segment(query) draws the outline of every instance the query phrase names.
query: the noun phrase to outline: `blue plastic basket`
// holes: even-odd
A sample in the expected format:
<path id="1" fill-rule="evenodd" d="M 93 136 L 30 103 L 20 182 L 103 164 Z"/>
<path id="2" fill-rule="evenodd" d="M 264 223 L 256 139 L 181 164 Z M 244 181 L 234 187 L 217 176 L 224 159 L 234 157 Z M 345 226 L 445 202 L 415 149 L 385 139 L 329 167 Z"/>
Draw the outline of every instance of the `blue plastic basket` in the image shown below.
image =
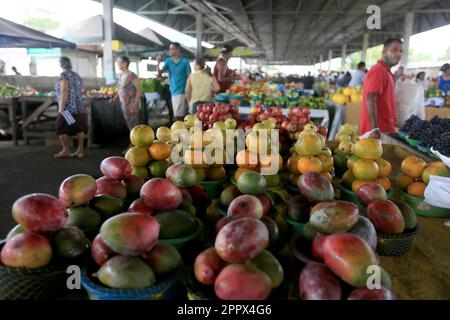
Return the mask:
<path id="1" fill-rule="evenodd" d="M 81 279 L 81 283 L 83 287 L 88 293 L 90 300 L 170 300 L 174 293 L 174 288 L 176 283 L 183 273 L 184 264 L 180 263 L 176 270 L 171 273 L 168 277 L 152 286 L 147 288 L 135 289 L 113 289 L 100 284 L 89 276 L 87 268 L 82 268 Z"/>

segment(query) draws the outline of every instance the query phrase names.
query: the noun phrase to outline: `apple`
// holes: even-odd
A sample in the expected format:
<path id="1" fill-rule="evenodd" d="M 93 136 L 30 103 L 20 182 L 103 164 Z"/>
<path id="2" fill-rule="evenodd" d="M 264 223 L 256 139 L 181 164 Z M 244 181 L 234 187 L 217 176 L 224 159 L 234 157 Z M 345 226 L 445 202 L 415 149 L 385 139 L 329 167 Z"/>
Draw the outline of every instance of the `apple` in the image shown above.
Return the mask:
<path id="1" fill-rule="evenodd" d="M 227 129 L 235 129 L 237 125 L 237 121 L 233 118 L 229 118 L 225 120 L 225 125 Z"/>
<path id="2" fill-rule="evenodd" d="M 187 128 L 189 128 L 193 126 L 194 126 L 194 122 L 196 119 L 195 115 L 189 115 L 191 114 L 187 115 L 186 115 L 184 119 L 184 123 Z"/>
<path id="3" fill-rule="evenodd" d="M 222 121 L 216 121 L 213 125 L 214 130 L 215 129 L 224 130 L 226 129 L 226 124 Z"/>

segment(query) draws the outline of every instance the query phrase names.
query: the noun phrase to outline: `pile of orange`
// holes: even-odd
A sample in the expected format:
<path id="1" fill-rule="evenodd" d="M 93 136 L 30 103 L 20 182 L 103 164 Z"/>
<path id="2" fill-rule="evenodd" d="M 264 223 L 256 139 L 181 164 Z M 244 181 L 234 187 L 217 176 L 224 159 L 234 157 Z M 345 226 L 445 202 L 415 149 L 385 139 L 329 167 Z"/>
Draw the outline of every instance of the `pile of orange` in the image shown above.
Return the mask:
<path id="1" fill-rule="evenodd" d="M 428 164 L 422 159 L 415 156 L 408 156 L 401 162 L 401 169 L 402 173 L 397 176 L 395 182 L 397 186 L 412 196 L 423 198 L 426 187 L 429 182 L 431 175 L 450 177 L 450 172 L 447 166 L 442 161 L 433 162 Z"/>
<path id="2" fill-rule="evenodd" d="M 130 133 L 130 141 L 133 146 L 127 150 L 125 157 L 130 163 L 132 166 L 132 174 L 145 178 L 152 176 L 159 177 L 165 177 L 165 170 L 169 167 L 171 163 L 170 161 L 172 149 L 168 140 L 166 142 L 155 140 L 155 135 L 153 130 L 150 126 L 144 125 L 137 125 Z"/>
<path id="3" fill-rule="evenodd" d="M 347 164 L 348 170 L 343 176 L 342 182 L 345 186 L 350 187 L 355 192 L 364 184 L 370 182 L 375 182 L 379 184 L 387 191 L 392 187 L 389 177 L 392 171 L 392 167 L 389 162 L 381 158 L 383 151 L 381 143 L 379 140 L 369 138 L 365 138 L 356 142 L 352 150 L 352 155 L 348 160 Z"/>
<path id="4" fill-rule="evenodd" d="M 297 181 L 298 177 L 299 176 L 308 172 L 315 172 L 320 173 L 329 180 L 331 181 L 334 163 L 331 150 L 325 146 L 325 138 L 317 132 L 314 125 L 311 124 L 306 126 L 304 130 L 298 137 L 296 144 L 291 150 L 292 155 L 288 158 L 287 167 L 291 175 L 289 179 L 291 181 Z"/>
<path id="5" fill-rule="evenodd" d="M 244 149 L 237 152 L 235 159 L 235 163 L 239 168 L 235 171 L 234 178 L 237 181 L 242 173 L 249 171 L 254 171 L 263 174 L 265 172 L 261 169 L 268 169 L 273 168 L 274 172 L 270 175 L 265 175 L 265 178 L 271 180 L 271 177 L 275 179 L 274 181 L 279 181 L 278 173 L 283 167 L 283 158 L 278 153 L 274 154 L 269 153 L 264 155 L 260 155 L 256 153 L 252 152 L 247 149 Z"/>

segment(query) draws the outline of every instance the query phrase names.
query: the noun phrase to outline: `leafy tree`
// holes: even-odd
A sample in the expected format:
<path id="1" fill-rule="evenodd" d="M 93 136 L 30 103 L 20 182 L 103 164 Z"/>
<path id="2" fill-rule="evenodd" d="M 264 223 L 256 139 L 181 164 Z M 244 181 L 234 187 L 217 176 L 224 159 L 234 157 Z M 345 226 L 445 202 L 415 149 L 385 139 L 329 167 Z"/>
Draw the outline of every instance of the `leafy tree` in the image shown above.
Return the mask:
<path id="1" fill-rule="evenodd" d="M 58 21 L 53 20 L 49 18 L 44 18 L 30 17 L 24 21 L 24 25 L 39 31 L 44 32 L 58 28 L 60 24 L 59 23 Z"/>

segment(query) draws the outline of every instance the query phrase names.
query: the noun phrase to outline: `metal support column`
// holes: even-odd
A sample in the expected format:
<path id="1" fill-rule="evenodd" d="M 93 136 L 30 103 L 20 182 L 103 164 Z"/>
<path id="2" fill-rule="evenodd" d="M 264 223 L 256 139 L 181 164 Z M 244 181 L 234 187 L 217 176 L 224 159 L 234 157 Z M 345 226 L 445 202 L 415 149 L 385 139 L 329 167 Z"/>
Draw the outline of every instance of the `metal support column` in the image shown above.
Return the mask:
<path id="1" fill-rule="evenodd" d="M 114 0 L 102 0 L 103 8 L 103 25 L 104 35 L 103 58 L 103 74 L 107 84 L 115 81 L 114 63 L 113 56 L 112 46 L 113 34 L 113 14 Z"/>
<path id="2" fill-rule="evenodd" d="M 341 70 L 344 71 L 345 60 L 347 56 L 347 45 L 345 42 L 342 46 L 341 51 Z"/>
<path id="3" fill-rule="evenodd" d="M 202 13 L 200 12 L 196 12 L 195 16 L 196 18 L 196 41 L 197 39 L 196 55 L 197 57 L 201 57 L 202 55 L 202 44 L 201 46 L 203 33 Z"/>
<path id="4" fill-rule="evenodd" d="M 331 70 L 331 62 L 333 54 L 333 50 L 329 50 L 328 53 L 328 72 L 332 71 Z"/>
<path id="5" fill-rule="evenodd" d="M 369 45 L 369 33 L 364 33 L 363 36 L 362 49 L 361 60 L 365 62 L 366 62 L 367 56 L 367 52 Z"/>
<path id="6" fill-rule="evenodd" d="M 409 12 L 405 14 L 404 27 L 404 36 L 403 51 L 402 64 L 404 67 L 405 73 L 407 70 L 408 59 L 410 39 L 413 31 L 414 21 L 414 12 Z"/>

